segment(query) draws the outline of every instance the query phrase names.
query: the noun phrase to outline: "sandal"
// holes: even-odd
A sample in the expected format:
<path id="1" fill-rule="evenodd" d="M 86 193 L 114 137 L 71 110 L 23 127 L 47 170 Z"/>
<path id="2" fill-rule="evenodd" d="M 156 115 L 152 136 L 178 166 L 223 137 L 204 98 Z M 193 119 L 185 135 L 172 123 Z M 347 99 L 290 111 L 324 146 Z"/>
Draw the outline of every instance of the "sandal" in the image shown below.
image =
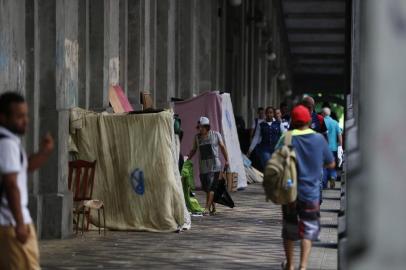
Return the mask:
<path id="1" fill-rule="evenodd" d="M 210 214 L 210 213 L 206 208 L 202 213 L 203 216 L 209 216 Z"/>
<path id="2" fill-rule="evenodd" d="M 211 216 L 215 216 L 217 213 L 216 209 L 215 208 L 211 210 L 210 213 Z"/>

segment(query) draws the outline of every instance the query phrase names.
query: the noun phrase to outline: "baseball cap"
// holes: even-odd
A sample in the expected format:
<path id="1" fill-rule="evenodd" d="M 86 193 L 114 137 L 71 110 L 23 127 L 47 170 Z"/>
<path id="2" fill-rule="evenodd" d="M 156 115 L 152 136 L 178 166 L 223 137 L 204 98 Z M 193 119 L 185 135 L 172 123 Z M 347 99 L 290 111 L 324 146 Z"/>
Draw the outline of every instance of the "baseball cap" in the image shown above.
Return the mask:
<path id="1" fill-rule="evenodd" d="M 200 117 L 199 122 L 200 125 L 210 125 L 210 122 L 208 118 L 206 117 Z"/>
<path id="2" fill-rule="evenodd" d="M 292 122 L 295 123 L 302 123 L 304 124 L 310 122 L 312 119 L 308 108 L 302 105 L 295 106 L 291 113 Z"/>

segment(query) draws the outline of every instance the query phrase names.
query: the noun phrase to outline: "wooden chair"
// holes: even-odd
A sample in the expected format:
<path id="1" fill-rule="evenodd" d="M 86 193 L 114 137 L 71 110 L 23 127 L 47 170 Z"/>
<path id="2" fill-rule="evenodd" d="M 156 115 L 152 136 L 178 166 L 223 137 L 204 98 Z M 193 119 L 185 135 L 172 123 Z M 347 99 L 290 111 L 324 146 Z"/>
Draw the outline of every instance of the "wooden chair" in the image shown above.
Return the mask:
<path id="1" fill-rule="evenodd" d="M 92 197 L 94 182 L 95 173 L 96 161 L 92 162 L 81 160 L 77 160 L 69 162 L 69 173 L 68 184 L 69 190 L 73 192 L 74 208 L 74 213 L 77 217 L 76 224 L 76 234 L 78 233 L 78 229 L 80 217 L 82 214 L 82 235 L 84 232 L 84 222 L 85 218 L 87 219 L 86 230 L 89 230 L 90 213 L 92 209 L 97 210 L 98 212 L 98 216 L 99 234 L 101 233 L 100 210 L 102 210 L 103 214 L 104 235 L 106 230 L 105 215 L 105 211 L 104 204 L 101 200 L 93 199 Z"/>

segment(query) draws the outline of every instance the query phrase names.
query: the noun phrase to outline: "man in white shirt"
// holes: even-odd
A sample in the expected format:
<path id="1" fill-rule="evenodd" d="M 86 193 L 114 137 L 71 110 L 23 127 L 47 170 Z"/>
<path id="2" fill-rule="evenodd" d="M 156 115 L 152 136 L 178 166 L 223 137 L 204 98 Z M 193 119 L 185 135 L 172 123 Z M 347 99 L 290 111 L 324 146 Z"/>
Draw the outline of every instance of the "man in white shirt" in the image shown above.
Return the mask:
<path id="1" fill-rule="evenodd" d="M 7 92 L 0 96 L 0 255 L 0 269 L 40 269 L 39 262 L 39 255 L 36 234 L 28 208 L 27 173 L 34 171 L 42 166 L 46 161 L 53 150 L 54 144 L 52 137 L 49 134 L 45 136 L 41 144 L 39 152 L 32 155 L 28 159 L 19 137 L 25 134 L 28 122 L 28 107 L 23 97 L 17 93 Z"/>

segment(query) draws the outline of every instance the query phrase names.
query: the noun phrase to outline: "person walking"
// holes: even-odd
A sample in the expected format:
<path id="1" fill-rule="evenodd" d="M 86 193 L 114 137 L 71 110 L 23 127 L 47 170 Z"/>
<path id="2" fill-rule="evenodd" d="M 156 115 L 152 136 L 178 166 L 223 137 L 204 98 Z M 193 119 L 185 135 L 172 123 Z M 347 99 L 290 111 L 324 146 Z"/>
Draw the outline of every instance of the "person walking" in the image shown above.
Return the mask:
<path id="1" fill-rule="evenodd" d="M 26 132 L 28 121 L 28 107 L 23 97 L 16 93 L 12 92 L 8 92 L 0 95 L 0 173 L 1 177 L 0 190 L 0 269 L 40 269 L 39 260 L 39 253 L 36 233 L 28 207 L 27 176 L 27 172 L 32 172 L 38 169 L 46 162 L 54 147 L 54 142 L 52 137 L 48 134 L 43 139 L 38 153 L 31 155 L 28 159 L 21 142 L 20 136 L 23 136 Z"/>
<path id="2" fill-rule="evenodd" d="M 281 130 L 282 133 L 287 132 L 289 129 L 289 121 L 286 121 L 285 117 L 284 119 L 283 116 L 282 111 L 279 109 L 275 109 L 275 117 L 276 121 L 280 122 L 280 126 Z"/>
<path id="3" fill-rule="evenodd" d="M 342 148 L 343 143 L 342 132 L 338 122 L 331 117 L 331 109 L 326 106 L 323 110 L 323 114 L 324 120 L 327 130 L 327 136 L 329 148 L 333 155 L 337 163 L 339 156 L 342 157 L 343 151 L 343 146 Z M 327 188 L 329 181 L 331 189 L 335 188 L 335 182 L 337 179 L 337 173 L 336 168 L 331 169 L 325 168 L 323 175 L 323 188 Z"/>
<path id="4" fill-rule="evenodd" d="M 283 220 L 282 236 L 284 245 L 286 260 L 282 264 L 283 269 L 294 270 L 294 242 L 301 239 L 300 270 L 304 270 L 307 268 L 308 260 L 311 251 L 312 241 L 318 240 L 320 229 L 320 182 L 321 174 L 324 165 L 329 168 L 334 168 L 335 162 L 327 143 L 324 137 L 310 128 L 312 118 L 308 109 L 302 105 L 298 105 L 292 110 L 291 117 L 293 127 L 292 134 L 292 145 L 296 155 L 296 159 L 298 186 L 298 194 L 296 202 L 282 206 Z M 283 147 L 284 142 L 284 134 L 278 142 L 277 148 Z"/>
<path id="5" fill-rule="evenodd" d="M 225 168 L 229 167 L 229 159 L 226 148 L 223 142 L 222 136 L 219 132 L 211 130 L 209 118 L 205 117 L 201 117 L 198 124 L 199 133 L 196 135 L 192 149 L 187 157 L 191 159 L 199 149 L 200 178 L 202 188 L 206 193 L 206 206 L 203 214 L 206 215 L 210 214 L 212 215 L 216 214 L 216 209 L 214 201 L 214 193 L 217 189 L 220 173 L 222 169 L 222 165 L 220 160 L 219 149 L 220 149 L 225 160 Z"/>
<path id="6" fill-rule="evenodd" d="M 319 133 L 325 134 L 327 130 L 324 124 L 323 117 L 315 112 L 315 105 L 316 107 L 315 100 L 310 96 L 305 96 L 302 101 L 302 105 L 304 105 L 310 111 L 312 120 L 310 128 Z"/>
<path id="7" fill-rule="evenodd" d="M 251 141 L 253 137 L 254 136 L 256 131 L 261 123 L 265 120 L 265 111 L 263 107 L 259 107 L 257 110 L 257 116 L 254 120 L 250 131 L 250 137 Z"/>
<path id="8" fill-rule="evenodd" d="M 271 157 L 271 156 L 274 151 L 275 146 L 279 139 L 282 133 L 281 126 L 281 122 L 274 119 L 274 109 L 271 107 L 267 107 L 265 113 L 266 111 L 266 119 L 259 126 L 256 132 L 252 141 L 249 150 L 248 155 L 249 157 L 254 150 L 254 155 L 256 155 L 260 161 L 260 167 L 259 169 L 263 171 L 267 162 Z"/>

